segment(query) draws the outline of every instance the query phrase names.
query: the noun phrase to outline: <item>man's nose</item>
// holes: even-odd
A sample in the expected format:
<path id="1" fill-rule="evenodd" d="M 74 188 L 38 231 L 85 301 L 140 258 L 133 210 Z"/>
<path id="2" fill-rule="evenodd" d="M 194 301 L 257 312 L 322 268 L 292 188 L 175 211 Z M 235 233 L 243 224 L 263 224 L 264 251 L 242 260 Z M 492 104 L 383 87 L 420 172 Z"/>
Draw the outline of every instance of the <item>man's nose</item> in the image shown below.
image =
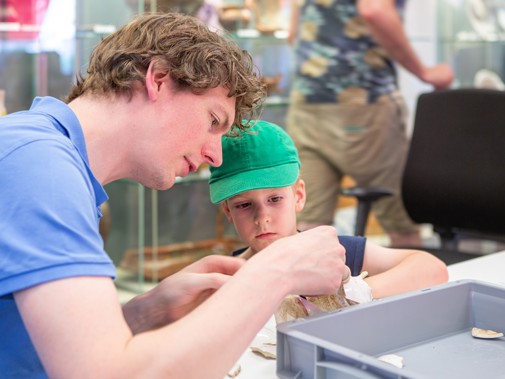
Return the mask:
<path id="1" fill-rule="evenodd" d="M 207 145 L 203 152 L 204 160 L 209 164 L 215 167 L 221 166 L 223 162 L 222 147 L 221 137 L 217 137 L 215 141 L 213 141 Z"/>

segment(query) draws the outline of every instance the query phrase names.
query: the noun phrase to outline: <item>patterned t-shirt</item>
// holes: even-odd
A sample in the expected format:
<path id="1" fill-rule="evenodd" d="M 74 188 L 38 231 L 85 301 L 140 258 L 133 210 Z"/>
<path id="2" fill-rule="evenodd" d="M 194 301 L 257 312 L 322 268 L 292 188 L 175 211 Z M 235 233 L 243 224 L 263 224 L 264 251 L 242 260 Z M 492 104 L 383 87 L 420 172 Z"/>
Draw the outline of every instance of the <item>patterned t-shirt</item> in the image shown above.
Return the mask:
<path id="1" fill-rule="evenodd" d="M 397 90 L 396 70 L 393 62 L 382 47 L 376 43 L 364 21 L 359 15 L 356 5 L 357 0 L 303 0 L 300 4 L 297 42 L 295 50 L 296 58 L 296 71 L 291 96 L 292 102 L 327 103 L 355 101 L 362 103 L 375 102 L 380 96 Z M 396 0 L 396 6 L 400 15 L 403 15 L 406 0 Z"/>

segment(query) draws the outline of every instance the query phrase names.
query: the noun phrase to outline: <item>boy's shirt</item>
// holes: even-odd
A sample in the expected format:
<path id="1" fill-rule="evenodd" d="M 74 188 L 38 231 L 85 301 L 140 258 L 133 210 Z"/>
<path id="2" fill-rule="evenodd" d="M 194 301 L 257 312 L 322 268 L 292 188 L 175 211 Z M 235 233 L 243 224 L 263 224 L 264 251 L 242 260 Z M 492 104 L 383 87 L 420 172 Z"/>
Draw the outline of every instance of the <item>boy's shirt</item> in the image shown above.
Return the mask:
<path id="1" fill-rule="evenodd" d="M 346 251 L 346 265 L 350 268 L 352 277 L 361 274 L 364 258 L 364 254 L 366 241 L 366 237 L 354 236 L 339 236 L 339 241 L 344 247 Z M 244 247 L 233 252 L 231 256 L 239 256 L 245 259 L 251 258 L 248 253 L 243 254 L 247 249 L 249 247 Z"/>

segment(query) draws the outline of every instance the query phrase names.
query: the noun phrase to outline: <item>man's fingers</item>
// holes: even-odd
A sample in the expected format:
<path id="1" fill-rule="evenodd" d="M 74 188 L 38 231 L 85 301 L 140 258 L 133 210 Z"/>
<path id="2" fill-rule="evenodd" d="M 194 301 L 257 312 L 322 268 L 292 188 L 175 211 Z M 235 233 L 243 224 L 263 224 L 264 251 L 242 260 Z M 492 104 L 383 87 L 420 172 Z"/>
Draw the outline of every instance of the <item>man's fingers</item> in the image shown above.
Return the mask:
<path id="1" fill-rule="evenodd" d="M 233 257 L 229 256 L 213 255 L 209 255 L 184 268 L 181 272 L 208 273 L 220 273 L 228 275 L 234 275 L 242 266 L 246 262 L 241 258 Z"/>
<path id="2" fill-rule="evenodd" d="M 208 273 L 206 274 L 199 274 L 198 279 L 199 280 L 195 280 L 190 284 L 195 292 L 209 290 L 209 289 L 214 290 L 218 289 L 232 277 L 226 274 L 216 273 Z"/>

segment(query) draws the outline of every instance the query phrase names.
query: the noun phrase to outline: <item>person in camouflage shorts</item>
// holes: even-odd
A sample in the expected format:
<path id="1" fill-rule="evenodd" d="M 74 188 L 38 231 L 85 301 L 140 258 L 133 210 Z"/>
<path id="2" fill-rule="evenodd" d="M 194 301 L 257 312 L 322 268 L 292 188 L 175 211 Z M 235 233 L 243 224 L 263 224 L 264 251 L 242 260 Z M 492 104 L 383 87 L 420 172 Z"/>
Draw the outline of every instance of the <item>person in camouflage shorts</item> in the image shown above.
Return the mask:
<path id="1" fill-rule="evenodd" d="M 421 244 L 419 229 L 408 216 L 403 205 L 400 192 L 401 177 L 409 145 L 406 128 L 407 110 L 403 97 L 398 88 L 396 62 L 420 79 L 438 89 L 449 88 L 453 77 L 452 71 L 445 63 L 429 67 L 423 64 L 408 41 L 401 22 L 406 0 L 293 0 L 293 18 L 289 37 L 295 46 L 296 68 L 290 96 L 290 106 L 287 116 L 287 129 L 298 148 L 302 165 L 301 173 L 307 184 L 307 203 L 305 209 L 299 216 L 299 228 L 304 229 L 323 224 L 332 224 L 341 182 L 345 175 L 350 176 L 359 186 L 377 186 L 392 188 L 397 195 L 375 202 L 373 210 L 379 222 L 390 238 L 392 246 Z"/>

